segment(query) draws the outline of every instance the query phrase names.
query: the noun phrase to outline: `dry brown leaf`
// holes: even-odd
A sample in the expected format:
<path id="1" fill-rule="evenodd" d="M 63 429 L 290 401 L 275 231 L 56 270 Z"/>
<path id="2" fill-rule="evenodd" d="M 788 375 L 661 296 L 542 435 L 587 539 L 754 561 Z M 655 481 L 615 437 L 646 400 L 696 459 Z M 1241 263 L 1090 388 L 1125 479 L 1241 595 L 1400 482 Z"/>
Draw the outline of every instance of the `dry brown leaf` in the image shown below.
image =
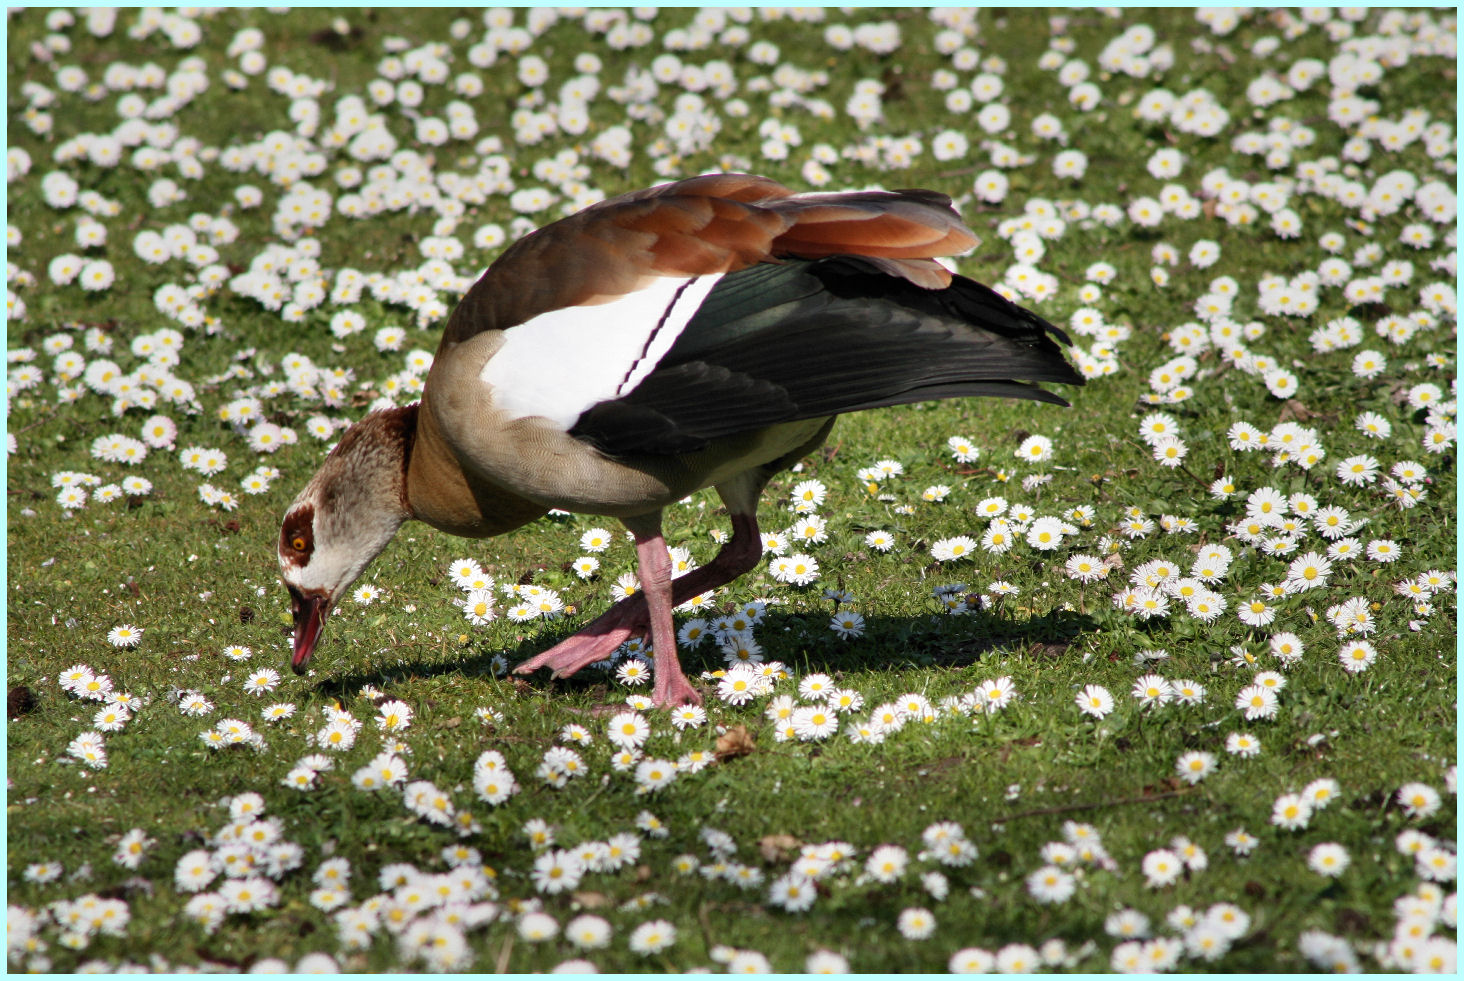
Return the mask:
<path id="1" fill-rule="evenodd" d="M 610 898 L 602 893 L 590 891 L 572 892 L 572 900 L 581 907 L 585 909 L 595 909 L 602 908 L 611 904 Z"/>
<path id="2" fill-rule="evenodd" d="M 1298 400 L 1294 399 L 1286 399 L 1278 415 L 1278 422 L 1295 421 L 1305 422 L 1318 415 Z"/>
<path id="3" fill-rule="evenodd" d="M 755 739 L 745 726 L 740 725 L 730 728 L 716 740 L 715 755 L 720 763 L 733 758 L 749 755 L 755 751 L 756 747 Z"/>
<path id="4" fill-rule="evenodd" d="M 766 863 L 778 863 L 789 860 L 802 847 L 802 842 L 788 834 L 774 834 L 765 836 L 759 840 L 758 845 L 759 851 Z"/>

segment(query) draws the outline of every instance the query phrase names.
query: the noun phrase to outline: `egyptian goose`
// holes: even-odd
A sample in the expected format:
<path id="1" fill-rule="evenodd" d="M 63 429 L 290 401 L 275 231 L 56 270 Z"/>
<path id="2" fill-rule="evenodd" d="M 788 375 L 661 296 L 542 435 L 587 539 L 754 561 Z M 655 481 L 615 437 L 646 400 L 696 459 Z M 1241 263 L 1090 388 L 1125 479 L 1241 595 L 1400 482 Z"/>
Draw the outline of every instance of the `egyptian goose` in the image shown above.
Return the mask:
<path id="1" fill-rule="evenodd" d="M 1030 382 L 1082 383 L 1050 335 L 1067 339 L 1047 322 L 972 280 L 949 273 L 934 258 L 964 252 L 976 243 L 945 195 L 925 190 L 797 194 L 765 177 L 716 173 L 614 197 L 534 232 L 507 249 L 466 294 L 449 318 L 419 404 L 369 413 L 346 432 L 284 516 L 277 554 L 294 612 L 294 672 L 304 673 L 333 605 L 411 517 L 452 534 L 477 538 L 505 533 L 556 509 L 619 517 L 635 538 L 641 589 L 556 646 L 515 669 L 523 673 L 546 667 L 562 677 L 610 656 L 626 639 L 649 632 L 654 658 L 654 701 L 663 707 L 700 700 L 677 662 L 672 607 L 747 573 L 762 557 L 755 507 L 770 478 L 822 444 L 840 412 L 957 396 L 1017 397 L 1068 404 Z M 732 536 L 711 563 L 674 580 L 661 528 L 662 508 L 710 485 L 730 511 Z"/>

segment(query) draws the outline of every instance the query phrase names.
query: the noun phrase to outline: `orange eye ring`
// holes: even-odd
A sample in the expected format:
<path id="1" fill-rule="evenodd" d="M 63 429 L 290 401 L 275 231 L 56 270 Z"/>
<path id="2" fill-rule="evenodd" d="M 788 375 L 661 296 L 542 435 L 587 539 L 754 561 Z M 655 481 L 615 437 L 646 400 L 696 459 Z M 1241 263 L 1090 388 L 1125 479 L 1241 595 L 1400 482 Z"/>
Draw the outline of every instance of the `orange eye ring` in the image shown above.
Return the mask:
<path id="1" fill-rule="evenodd" d="M 305 551 L 306 545 L 305 539 L 301 536 L 295 536 L 290 543 L 292 548 L 296 551 L 301 552 Z"/>

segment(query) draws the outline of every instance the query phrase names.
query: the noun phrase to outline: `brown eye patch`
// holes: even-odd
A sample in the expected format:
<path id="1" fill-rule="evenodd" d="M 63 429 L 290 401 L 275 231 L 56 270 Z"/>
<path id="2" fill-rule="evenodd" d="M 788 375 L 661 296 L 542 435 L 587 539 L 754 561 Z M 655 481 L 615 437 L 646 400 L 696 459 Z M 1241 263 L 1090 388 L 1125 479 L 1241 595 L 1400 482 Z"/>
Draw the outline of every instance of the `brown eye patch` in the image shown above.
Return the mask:
<path id="1" fill-rule="evenodd" d="M 313 549 L 313 508 L 307 505 L 288 514 L 282 523 L 279 552 L 282 557 L 302 565 L 308 561 Z"/>

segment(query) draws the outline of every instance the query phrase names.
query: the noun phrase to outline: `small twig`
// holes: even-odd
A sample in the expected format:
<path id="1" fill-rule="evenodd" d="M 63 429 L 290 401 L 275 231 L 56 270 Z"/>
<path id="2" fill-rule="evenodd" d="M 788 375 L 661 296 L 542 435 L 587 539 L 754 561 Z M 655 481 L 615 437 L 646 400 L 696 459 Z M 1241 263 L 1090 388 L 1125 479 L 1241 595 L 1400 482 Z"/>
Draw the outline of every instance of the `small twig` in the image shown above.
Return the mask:
<path id="1" fill-rule="evenodd" d="M 592 793 L 588 798 L 578 804 L 577 807 L 582 811 L 591 803 L 603 793 L 608 784 L 602 784 L 599 788 Z"/>
<path id="2" fill-rule="evenodd" d="M 507 973 L 509 958 L 514 945 L 514 936 L 511 932 L 507 935 L 505 943 L 499 953 L 495 966 L 495 973 L 502 975 Z"/>
<path id="3" fill-rule="evenodd" d="M 1193 480 L 1201 487 L 1208 491 L 1209 484 L 1190 471 L 1186 464 L 1181 461 L 1176 467 L 1172 468 L 1182 472 Z M 1124 440 L 1125 444 L 1130 446 L 1139 451 L 1144 457 L 1152 456 L 1147 449 L 1141 447 L 1132 440 Z"/>
<path id="4" fill-rule="evenodd" d="M 1198 484 L 1208 492 L 1210 485 L 1191 471 L 1184 463 L 1180 463 L 1178 468 L 1193 479 Z"/>
<path id="5" fill-rule="evenodd" d="M 1194 788 L 1183 788 L 1157 794 L 1085 803 L 1072 804 L 1031 810 L 1015 814 L 1008 817 L 995 819 L 995 823 L 1002 823 L 1026 817 L 1064 813 L 1066 812 L 1150 802 L 1172 797 L 1180 796 L 1190 793 Z"/>
<path id="6" fill-rule="evenodd" d="M 708 950 L 715 946 L 713 940 L 714 934 L 708 916 L 707 903 L 704 901 L 698 905 L 698 920 L 703 932 L 704 941 Z"/>
<path id="7" fill-rule="evenodd" d="M 976 166 L 967 166 L 937 173 L 935 176 L 940 179 L 954 179 L 952 178 L 974 175 L 978 169 Z"/>
<path id="8" fill-rule="evenodd" d="M 15 428 L 9 431 L 14 435 L 21 435 L 51 420 L 55 417 L 57 411 L 53 406 L 45 414 L 30 424 L 17 430 Z"/>

